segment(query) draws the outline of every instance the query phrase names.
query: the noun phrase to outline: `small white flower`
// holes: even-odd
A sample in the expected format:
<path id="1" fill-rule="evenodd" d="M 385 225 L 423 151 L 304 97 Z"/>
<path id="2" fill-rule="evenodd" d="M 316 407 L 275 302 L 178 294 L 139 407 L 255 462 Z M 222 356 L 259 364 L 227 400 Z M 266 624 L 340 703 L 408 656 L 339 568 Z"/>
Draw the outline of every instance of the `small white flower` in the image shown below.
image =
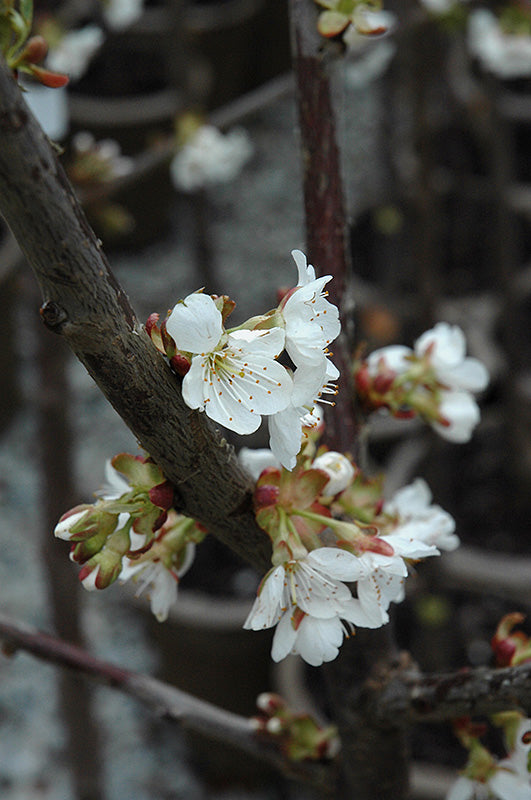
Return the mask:
<path id="1" fill-rule="evenodd" d="M 292 381 L 288 371 L 275 360 L 284 347 L 284 332 L 280 327 L 266 330 L 238 330 L 224 335 L 221 314 L 210 296 L 195 293 L 175 306 L 166 323 L 167 330 L 175 341 L 178 349 L 194 354 L 190 368 L 184 378 L 182 387 L 183 399 L 190 408 L 204 410 L 211 419 L 228 428 L 242 434 L 252 433 L 260 426 L 262 414 L 273 414 L 287 407 L 290 401 Z"/>
<path id="2" fill-rule="evenodd" d="M 235 178 L 252 155 L 253 149 L 251 142 L 245 131 L 237 129 L 224 134 L 211 125 L 203 125 L 197 131 L 175 156 L 171 165 L 171 176 L 175 186 L 181 191 L 192 192 L 217 183 L 229 182 Z"/>
<path id="3" fill-rule="evenodd" d="M 132 578 L 139 581 L 139 587 L 135 594 L 138 598 L 146 589 L 149 595 L 151 611 L 159 622 L 166 620 L 170 609 L 177 599 L 177 593 L 179 580 L 189 569 L 194 559 L 196 546 L 192 543 L 187 543 L 184 562 L 179 569 L 170 569 L 161 561 L 137 561 L 124 557 L 122 561 L 122 566 L 119 579 L 122 584 Z"/>
<path id="4" fill-rule="evenodd" d="M 476 392 L 484 390 L 488 384 L 489 378 L 487 369 L 478 359 L 466 356 L 466 340 L 463 331 L 457 326 L 442 322 L 436 324 L 434 328 L 424 333 L 415 341 L 415 353 L 422 358 L 429 349 L 430 361 L 441 383 L 446 385 L 449 389 Z"/>
<path id="5" fill-rule="evenodd" d="M 297 607 L 305 613 L 317 618 L 324 619 L 341 615 L 344 606 L 353 596 L 343 581 L 354 581 L 363 573 L 357 557 L 339 548 L 331 547 L 322 547 L 311 552 L 301 559 L 286 562 L 270 571 L 260 586 L 259 593 L 244 624 L 244 628 L 255 630 L 272 627 L 277 624 L 287 609 Z"/>
<path id="6" fill-rule="evenodd" d="M 297 288 L 281 304 L 280 309 L 285 323 L 286 349 L 294 364 L 298 367 L 305 363 L 319 361 L 329 345 L 340 334 L 339 310 L 327 300 L 324 286 L 332 279 L 330 275 L 316 279 L 313 265 L 308 265 L 305 255 L 299 250 L 293 250 L 292 254 L 298 269 L 299 278 Z"/>
<path id="7" fill-rule="evenodd" d="M 81 29 L 68 32 L 62 37 L 57 45 L 49 51 L 46 61 L 46 66 L 54 72 L 65 73 L 73 80 L 79 79 L 85 72 L 92 58 L 102 45 L 105 38 L 103 31 L 95 25 L 87 25 Z"/>
<path id="8" fill-rule="evenodd" d="M 322 494 L 326 496 L 334 496 L 349 486 L 355 474 L 355 470 L 351 462 L 343 454 L 333 451 L 327 451 L 315 459 L 312 464 L 313 468 L 321 469 L 329 475 L 329 480 L 324 489 Z"/>
<path id="9" fill-rule="evenodd" d="M 468 46 L 473 57 L 477 58 L 484 69 L 493 73 L 503 79 L 512 79 L 531 76 L 531 37 L 527 34 L 516 34 L 504 33 L 496 16 L 489 10 L 485 8 L 471 10 L 468 19 Z"/>
<path id="10" fill-rule="evenodd" d="M 431 505 L 432 495 L 428 486 L 423 479 L 418 478 L 411 484 L 398 490 L 389 501 L 384 504 L 383 512 L 398 516 L 398 524 L 394 531 L 404 537 L 416 539 L 428 545 L 432 545 L 442 550 L 453 551 L 459 546 L 460 541 L 455 532 L 455 522 L 451 516 L 437 505 Z"/>

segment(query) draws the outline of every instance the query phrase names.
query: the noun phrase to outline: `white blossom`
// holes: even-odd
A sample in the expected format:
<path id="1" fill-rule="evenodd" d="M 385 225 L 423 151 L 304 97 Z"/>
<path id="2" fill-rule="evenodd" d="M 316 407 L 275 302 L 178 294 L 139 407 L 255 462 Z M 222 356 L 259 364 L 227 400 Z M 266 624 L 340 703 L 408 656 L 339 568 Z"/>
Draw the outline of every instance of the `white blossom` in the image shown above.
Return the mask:
<path id="1" fill-rule="evenodd" d="M 183 380 L 182 390 L 184 402 L 192 409 L 204 410 L 211 419 L 228 428 L 242 434 L 252 433 L 260 426 L 262 414 L 273 414 L 287 407 L 290 401 L 292 381 L 288 371 L 275 360 L 284 347 L 284 332 L 280 327 L 263 330 L 238 330 L 224 334 L 221 314 L 210 296 L 196 293 L 175 306 L 166 323 L 167 330 L 174 340 L 178 349 L 193 354 L 190 368 Z"/>
<path id="2" fill-rule="evenodd" d="M 428 486 L 423 479 L 418 478 L 411 484 L 398 490 L 390 500 L 386 502 L 383 509 L 384 513 L 398 516 L 398 523 L 394 531 L 404 537 L 415 539 L 443 550 L 451 551 L 456 549 L 461 542 L 455 532 L 455 522 L 449 514 L 437 505 L 431 505 L 432 495 Z"/>
<path id="3" fill-rule="evenodd" d="M 124 557 L 122 561 L 122 566 L 119 578 L 120 582 L 124 583 L 131 579 L 139 581 L 139 587 L 135 593 L 137 597 L 147 590 L 150 600 L 151 611 L 159 622 L 166 620 L 170 609 L 177 599 L 177 593 L 179 580 L 189 569 L 194 559 L 196 546 L 192 543 L 187 543 L 183 562 L 179 569 L 169 568 L 161 561 L 137 561 Z"/>
<path id="4" fill-rule="evenodd" d="M 333 278 L 329 275 L 316 279 L 313 265 L 308 265 L 305 255 L 299 250 L 293 250 L 292 255 L 297 266 L 299 279 L 297 286 L 281 304 L 279 309 L 285 322 L 286 349 L 294 364 L 298 367 L 308 362 L 313 363 L 321 360 L 329 345 L 340 333 L 339 313 L 337 308 L 326 299 L 325 285 Z"/>
<path id="5" fill-rule="evenodd" d="M 191 138 L 178 152 L 171 163 L 170 171 L 175 187 L 184 192 L 193 192 L 218 183 L 229 182 L 235 178 L 252 155 L 253 148 L 247 132 L 236 128 L 225 135 L 212 125 L 202 125 Z"/>
<path id="6" fill-rule="evenodd" d="M 92 58 L 102 45 L 105 38 L 103 31 L 97 25 L 87 25 L 80 29 L 69 31 L 60 40 L 58 44 L 49 51 L 46 62 L 46 67 L 55 72 L 66 73 L 73 80 L 79 79 L 85 72 Z"/>
<path id="7" fill-rule="evenodd" d="M 485 8 L 471 10 L 468 19 L 468 46 L 473 57 L 477 58 L 484 69 L 493 73 L 503 79 L 512 79 L 531 76 L 531 35 L 522 33 L 506 33 L 502 30 L 499 21 L 491 11 Z"/>
<path id="8" fill-rule="evenodd" d="M 349 459 L 341 453 L 333 451 L 328 451 L 315 458 L 312 464 L 312 468 L 320 469 L 328 474 L 329 480 L 323 490 L 322 494 L 326 496 L 333 496 L 341 492 L 350 485 L 355 473 L 355 469 Z"/>
<path id="9" fill-rule="evenodd" d="M 259 589 L 259 593 L 244 624 L 244 628 L 258 630 L 276 625 L 288 608 L 297 606 L 306 614 L 323 619 L 340 615 L 345 605 L 352 597 L 350 590 L 343 582 L 356 580 L 362 572 L 357 557 L 340 548 L 330 547 L 322 547 L 310 552 L 304 558 L 285 562 L 271 570 L 264 579 Z"/>

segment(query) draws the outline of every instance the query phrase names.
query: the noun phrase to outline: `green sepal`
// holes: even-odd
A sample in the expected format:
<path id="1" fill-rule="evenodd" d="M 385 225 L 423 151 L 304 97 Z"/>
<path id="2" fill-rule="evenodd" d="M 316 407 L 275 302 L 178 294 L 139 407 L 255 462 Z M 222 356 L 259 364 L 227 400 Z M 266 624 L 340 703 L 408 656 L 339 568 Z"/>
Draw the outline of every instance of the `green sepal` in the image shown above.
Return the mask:
<path id="1" fill-rule="evenodd" d="M 159 467 L 154 463 L 147 459 L 140 459 L 128 453 L 121 453 L 112 458 L 111 463 L 114 468 L 128 479 L 132 486 L 149 489 L 165 481 L 165 477 Z"/>

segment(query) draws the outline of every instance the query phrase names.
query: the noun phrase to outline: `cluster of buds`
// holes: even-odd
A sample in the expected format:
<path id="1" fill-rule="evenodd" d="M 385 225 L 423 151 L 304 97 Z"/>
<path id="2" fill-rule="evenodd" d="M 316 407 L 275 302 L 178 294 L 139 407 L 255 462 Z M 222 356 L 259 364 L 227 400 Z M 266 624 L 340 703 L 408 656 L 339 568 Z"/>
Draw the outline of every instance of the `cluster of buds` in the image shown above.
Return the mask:
<path id="1" fill-rule="evenodd" d="M 33 23 L 33 0 L 21 0 L 17 9 L 15 0 L 3 0 L 0 9 L 0 49 L 6 60 L 7 65 L 16 74 L 22 72 L 30 75 L 42 84 L 52 88 L 60 88 L 68 83 L 68 77 L 63 74 L 49 70 L 41 65 L 47 55 L 48 47 L 44 38 L 39 35 L 30 36 Z"/>
<path id="2" fill-rule="evenodd" d="M 79 577 L 85 589 L 104 589 L 117 579 L 125 581 L 132 577 L 141 577 L 145 586 L 152 584 L 152 608 L 160 620 L 166 617 L 174 594 L 173 585 L 189 566 L 193 557 L 193 544 L 202 540 L 206 532 L 191 519 L 177 514 L 173 509 L 173 489 L 158 467 L 148 458 L 121 453 L 108 462 L 106 469 L 107 484 L 96 503 L 76 506 L 62 516 L 55 529 L 55 535 L 72 543 L 70 558 L 81 565 Z"/>
<path id="3" fill-rule="evenodd" d="M 456 547 L 459 541 L 454 534 L 454 521 L 445 511 L 431 504 L 431 494 L 425 483 L 419 480 L 401 490 L 388 502 L 383 500 L 379 481 L 366 479 L 357 467 L 345 455 L 315 448 L 312 442 L 303 448 L 292 471 L 273 466 L 264 468 L 256 483 L 254 502 L 257 522 L 268 534 L 272 543 L 272 568 L 262 579 L 255 602 L 243 627 L 255 630 L 276 626 L 272 649 L 272 660 L 279 661 L 290 653 L 298 654 L 311 665 L 317 666 L 336 657 L 343 640 L 356 626 L 377 628 L 389 621 L 389 604 L 402 601 L 409 563 Z M 355 596 L 347 585 L 355 582 Z"/>
<path id="4" fill-rule="evenodd" d="M 279 695 L 272 693 L 262 693 L 257 699 L 257 707 L 260 713 L 252 719 L 255 728 L 258 733 L 279 744 L 284 755 L 292 761 L 333 759 L 340 750 L 340 742 L 336 727 L 332 725 L 328 726 L 321 726 L 310 714 L 294 712 Z"/>
<path id="5" fill-rule="evenodd" d="M 317 277 L 301 251 L 295 250 L 292 254 L 298 269 L 298 282 L 282 299 L 278 306 L 264 314 L 250 318 L 238 327 L 226 328 L 224 323 L 236 304 L 226 296 L 218 297 L 196 292 L 177 303 L 160 326 L 158 314 L 152 314 L 146 323 L 146 329 L 156 347 L 166 356 L 177 373 L 183 377 L 182 398 L 189 408 L 205 412 L 212 420 L 240 434 L 250 434 L 257 430 L 265 416 L 269 424 L 270 447 L 278 461 L 288 470 L 293 469 L 308 426 L 317 425 L 318 420 L 311 416 L 317 401 L 324 402 L 323 395 L 337 392 L 332 384 L 340 374 L 330 360 L 328 346 L 340 333 L 339 310 L 328 301 L 324 288 L 332 276 Z M 282 353 L 291 366 L 284 366 L 279 359 Z"/>
<path id="6" fill-rule="evenodd" d="M 377 36 L 385 33 L 394 26 L 394 15 L 382 10 L 382 4 L 380 0 L 332 0 L 316 0 L 319 6 L 327 10 L 321 12 L 318 19 L 318 30 L 320 34 L 328 38 L 332 38 L 343 35 L 348 44 L 348 38 L 352 31 L 365 36 Z"/>
<path id="7" fill-rule="evenodd" d="M 389 346 L 373 352 L 365 359 L 356 361 L 354 372 L 356 390 L 367 412 L 385 408 L 396 418 L 410 418 L 418 416 L 433 427 L 443 438 L 456 443 L 468 441 L 480 418 L 479 408 L 472 394 L 486 388 L 489 378 L 487 370 L 477 358 L 466 357 L 466 341 L 461 328 L 439 322 L 434 328 L 424 333 L 415 343 L 413 349 L 399 345 Z"/>

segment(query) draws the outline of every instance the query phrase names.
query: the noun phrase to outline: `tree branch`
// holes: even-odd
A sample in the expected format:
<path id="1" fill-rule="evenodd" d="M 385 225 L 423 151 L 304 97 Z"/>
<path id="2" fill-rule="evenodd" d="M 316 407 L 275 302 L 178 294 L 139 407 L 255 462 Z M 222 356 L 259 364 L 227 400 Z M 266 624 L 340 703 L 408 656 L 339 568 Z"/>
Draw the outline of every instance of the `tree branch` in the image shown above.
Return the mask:
<path id="1" fill-rule="evenodd" d="M 383 690 L 375 693 L 373 699 L 373 713 L 379 721 L 399 720 L 405 725 L 417 722 L 442 722 L 465 716 L 484 716 L 507 710 L 518 710 L 531 717 L 531 662 L 520 666 L 497 669 L 482 667 L 472 669 L 466 668 L 453 673 L 420 676 L 399 670 Z"/>
<path id="2" fill-rule="evenodd" d="M 153 710 L 161 717 L 177 723 L 185 729 L 234 746 L 258 758 L 289 777 L 309 783 L 322 789 L 329 788 L 334 775 L 333 764 L 288 761 L 274 743 L 259 738 L 256 734 L 251 720 L 223 709 L 149 676 L 127 670 L 105 661 L 95 658 L 82 649 L 27 625 L 23 626 L 0 614 L 0 637 L 4 643 L 4 652 L 11 654 L 19 648 L 40 659 L 73 670 L 101 684 L 118 690 L 133 697 Z"/>
<path id="3" fill-rule="evenodd" d="M 250 479 L 239 467 L 233 451 L 203 415 L 186 407 L 182 399 L 179 379 L 154 347 L 136 318 L 127 297 L 112 274 L 99 242 L 90 228 L 50 144 L 28 109 L 10 72 L 2 61 L 0 68 L 0 209 L 35 274 L 43 295 L 42 318 L 49 329 L 63 336 L 142 446 L 157 462 L 175 487 L 177 508 L 203 523 L 209 531 L 242 557 L 264 572 L 270 565 L 270 541 L 256 524 L 252 510 Z"/>

